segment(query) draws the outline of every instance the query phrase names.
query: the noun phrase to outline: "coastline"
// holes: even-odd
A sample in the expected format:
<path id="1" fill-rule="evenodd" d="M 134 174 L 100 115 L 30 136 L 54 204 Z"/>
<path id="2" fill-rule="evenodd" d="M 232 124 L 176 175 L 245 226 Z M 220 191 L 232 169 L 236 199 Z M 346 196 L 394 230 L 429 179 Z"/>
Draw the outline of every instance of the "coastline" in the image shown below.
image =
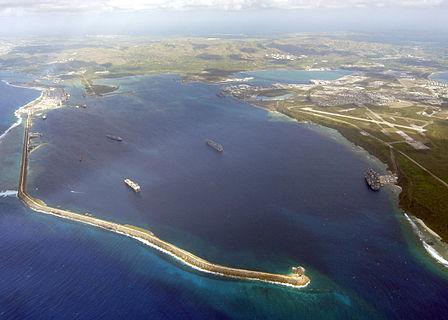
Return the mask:
<path id="1" fill-rule="evenodd" d="M 396 188 L 391 189 L 391 191 L 396 197 L 396 205 L 397 207 L 406 219 L 412 228 L 415 235 L 419 238 L 419 242 L 428 256 L 435 262 L 442 265 L 443 267 L 448 268 L 448 244 L 443 241 L 441 236 L 431 229 L 420 219 L 405 212 L 405 211 L 400 205 L 398 197 L 402 190 L 402 186 L 396 185 Z M 382 161 L 372 153 L 344 136 L 338 129 L 326 126 L 322 124 L 309 120 L 303 120 L 301 121 L 287 114 L 280 111 L 271 109 L 241 100 L 240 101 L 245 102 L 250 106 L 267 111 L 269 113 L 274 114 L 279 113 L 300 124 L 312 124 L 318 127 L 334 130 L 340 134 L 346 141 L 354 146 L 354 147 L 362 149 L 370 159 L 368 160 L 374 159 L 383 165 L 388 168 L 388 164 Z M 435 239 L 437 242 L 437 249 L 430 245 Z M 428 234 L 425 237 L 425 232 Z M 415 223 L 412 219 L 415 219 Z"/>
<path id="2" fill-rule="evenodd" d="M 408 214 L 404 212 L 404 216 L 411 226 L 414 232 L 418 237 L 422 243 L 425 250 L 431 257 L 444 267 L 448 268 L 448 246 L 441 242 L 441 237 L 427 226 L 422 220 L 414 216 Z M 441 247 L 437 249 L 433 248 L 434 244 L 430 245 L 435 241 L 438 241 L 437 246 Z M 444 253 L 441 252 L 443 249 Z"/>
<path id="3" fill-rule="evenodd" d="M 415 235 L 419 238 L 419 241 L 427 255 L 430 256 L 433 261 L 437 263 L 440 263 L 445 267 L 448 268 L 448 248 L 448 244 L 442 241 L 442 237 L 435 232 L 431 229 L 420 219 L 414 216 L 409 214 L 400 206 L 399 195 L 402 191 L 404 187 L 397 185 L 392 191 L 396 196 L 396 205 L 398 209 L 401 213 L 406 219 L 413 230 Z M 372 153 L 347 138 L 338 130 L 334 129 L 335 130 L 350 143 L 357 147 L 358 147 L 365 151 L 368 156 L 374 159 L 379 162 L 387 168 L 390 166 L 378 158 Z M 424 240 L 423 233 L 422 229 L 428 233 L 432 235 L 433 239 L 437 239 L 440 243 L 440 247 L 439 250 L 435 249 Z M 332 128 L 326 126 L 318 123 L 310 122 L 316 125 L 332 129 Z M 418 223 L 413 223 L 412 217 L 418 221 Z M 441 263 L 441 259 L 442 260 L 447 262 L 447 263 Z"/>
<path id="4" fill-rule="evenodd" d="M 14 116 L 15 116 L 17 120 L 8 128 L 1 134 L 0 135 L 0 143 L 7 135 L 10 131 L 22 124 L 23 120 L 21 116 L 21 114 L 24 110 L 26 108 L 30 105 L 35 103 L 39 100 L 42 99 L 44 93 L 44 89 L 42 88 L 34 87 L 30 87 L 14 85 L 5 80 L 1 80 L 1 81 L 9 86 L 18 88 L 22 88 L 27 89 L 36 90 L 41 92 L 39 96 L 35 99 L 31 101 L 20 107 L 14 111 Z"/>
<path id="5" fill-rule="evenodd" d="M 145 232 L 136 230 L 125 226 L 117 225 L 127 229 L 126 231 L 113 229 L 96 223 L 92 223 L 50 212 L 46 210 L 40 210 L 30 206 L 31 209 L 37 212 L 57 217 L 76 222 L 80 222 L 91 226 L 113 232 L 136 240 L 173 258 L 183 264 L 193 269 L 201 272 L 223 277 L 232 278 L 232 279 L 258 281 L 278 285 L 294 288 L 304 288 L 309 285 L 310 281 L 307 277 L 303 275 L 304 280 L 299 284 L 294 284 L 287 281 L 281 281 L 269 280 L 262 276 L 280 276 L 286 280 L 295 276 L 293 275 L 280 275 L 242 269 L 235 269 L 217 265 L 219 267 L 230 270 L 241 272 L 256 273 L 258 276 L 249 277 L 241 275 L 232 274 L 224 272 L 214 271 L 207 268 L 203 268 L 182 258 L 169 250 L 165 249 L 160 246 L 154 244 L 148 240 L 145 234 L 158 239 L 157 237 L 148 234 L 150 231 Z M 188 255 L 194 259 L 198 259 L 207 264 L 212 264 L 186 251 L 179 249 L 184 253 Z M 23 196 L 19 193 L 18 197 L 25 202 Z"/>
<path id="6" fill-rule="evenodd" d="M 134 239 L 152 247 L 171 256 L 182 263 L 183 263 L 190 267 L 199 271 L 222 276 L 224 275 L 221 273 L 217 273 L 202 269 L 198 268 L 171 254 L 167 251 L 163 251 L 158 247 L 153 245 L 149 242 L 143 238 L 134 236 L 127 233 L 120 233 L 118 230 L 113 232 L 118 233 Z M 319 127 L 326 128 L 333 130 L 340 133 L 338 130 L 315 122 L 309 121 L 300 121 L 288 115 L 283 113 L 276 110 L 269 110 L 265 108 L 248 103 L 251 107 L 255 107 L 276 115 L 280 115 L 286 116 L 292 121 L 300 123 L 310 123 Z M 422 241 L 423 246 L 425 250 L 429 255 L 431 257 L 431 261 L 436 258 L 427 247 L 428 246 Z M 387 165 L 371 153 L 366 150 L 361 148 L 362 149 L 370 156 L 376 160 L 387 166 Z M 345 140 L 357 148 L 360 148 L 357 144 L 346 138 L 341 134 L 341 137 L 344 137 Z M 29 105 L 38 99 L 36 99 L 22 107 L 17 110 L 19 115 L 23 110 L 24 107 Z M 44 211 L 38 211 L 46 214 L 52 214 Z M 256 279 L 265 282 L 272 282 L 259 279 Z M 98 225 L 92 224 L 90 225 L 98 227 Z M 54 214 L 53 215 L 60 217 L 60 215 Z M 70 220 L 79 222 L 78 220 L 74 220 L 70 219 Z M 274 282 L 273 283 L 279 284 L 280 283 Z M 433 249 L 431 246 L 429 249 Z M 240 279 L 242 278 L 234 277 Z M 21 115 L 24 116 L 24 114 Z"/>

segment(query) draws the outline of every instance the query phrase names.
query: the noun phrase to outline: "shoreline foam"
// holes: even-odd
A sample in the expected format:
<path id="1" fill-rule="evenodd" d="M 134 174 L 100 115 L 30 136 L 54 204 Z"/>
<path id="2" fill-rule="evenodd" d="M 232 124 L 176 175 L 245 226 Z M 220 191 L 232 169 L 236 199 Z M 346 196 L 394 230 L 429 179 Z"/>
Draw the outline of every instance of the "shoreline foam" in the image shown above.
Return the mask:
<path id="1" fill-rule="evenodd" d="M 246 278 L 242 276 L 238 276 L 230 275 L 224 273 L 218 272 L 214 272 L 197 266 L 184 260 L 178 256 L 173 253 L 158 246 L 143 238 L 124 232 L 117 230 L 112 230 L 90 222 L 82 221 L 82 223 L 98 228 L 110 231 L 117 234 L 123 235 L 138 241 L 145 245 L 150 247 L 171 257 L 183 264 L 193 269 L 201 272 L 218 276 L 241 280 L 258 281 L 278 285 L 294 288 L 303 288 L 307 287 L 311 283 L 308 281 L 302 285 L 294 285 L 289 283 L 272 281 L 260 278 Z M 76 222 L 81 222 L 77 220 L 69 217 L 56 214 L 44 210 L 40 210 L 35 208 L 30 208 L 37 212 Z M 287 277 L 289 275 L 283 275 Z"/>
<path id="2" fill-rule="evenodd" d="M 30 87 L 14 85 L 5 80 L 1 80 L 1 81 L 9 86 L 19 88 L 27 89 L 36 90 L 41 92 L 39 96 L 31 101 L 21 106 L 17 109 L 14 112 L 14 116 L 15 116 L 17 120 L 8 128 L 0 135 L 0 143 L 1 143 L 3 139 L 7 136 L 10 131 L 17 127 L 21 125 L 23 121 L 22 116 L 20 115 L 27 106 L 34 103 L 43 97 L 44 89 L 42 88 L 34 87 Z"/>
<path id="3" fill-rule="evenodd" d="M 171 257 L 185 265 L 195 270 L 205 273 L 228 278 L 249 281 L 258 281 L 278 285 L 294 288 L 304 288 L 308 286 L 310 282 L 308 278 L 303 274 L 304 281 L 299 284 L 293 284 L 286 281 L 275 281 L 262 278 L 261 276 L 266 276 L 270 279 L 270 276 L 277 276 L 287 278 L 294 278 L 294 275 L 280 275 L 268 273 L 260 271 L 253 271 L 249 270 L 226 267 L 219 265 L 215 265 L 192 254 L 190 252 L 180 249 L 173 245 L 166 242 L 168 245 L 192 257 L 205 265 L 213 265 L 218 268 L 222 268 L 230 270 L 234 273 L 239 272 L 243 275 L 214 271 L 204 268 L 202 268 L 195 264 L 188 261 L 180 256 L 153 243 L 148 240 L 131 233 L 137 233 L 146 234 L 145 232 L 136 230 L 104 220 L 93 218 L 107 224 L 103 225 L 84 220 L 80 220 L 70 216 L 54 213 L 48 210 L 41 209 L 30 204 L 28 201 L 35 201 L 27 195 L 19 193 L 19 198 L 23 201 L 33 210 L 41 213 L 58 217 L 71 221 L 78 222 L 126 236 L 136 240 Z M 128 229 L 130 232 L 121 231 L 108 226 L 108 224 L 116 225 L 122 229 Z M 261 277 L 249 276 L 244 276 L 243 273 L 259 274 Z M 147 235 L 165 243 L 164 241 L 152 235 Z M 48 207 L 60 211 L 65 211 L 65 210 Z M 70 213 L 73 215 L 80 215 L 75 213 Z M 37 204 L 39 207 L 44 205 Z"/>
<path id="4" fill-rule="evenodd" d="M 415 234 L 417 235 L 425 250 L 430 256 L 440 264 L 448 268 L 448 260 L 438 251 L 425 241 L 429 237 L 424 235 L 423 231 L 420 229 L 422 228 L 434 238 L 440 241 L 441 237 L 431 229 L 427 226 L 426 226 L 422 220 L 408 214 L 404 212 L 404 216 L 411 226 Z"/>

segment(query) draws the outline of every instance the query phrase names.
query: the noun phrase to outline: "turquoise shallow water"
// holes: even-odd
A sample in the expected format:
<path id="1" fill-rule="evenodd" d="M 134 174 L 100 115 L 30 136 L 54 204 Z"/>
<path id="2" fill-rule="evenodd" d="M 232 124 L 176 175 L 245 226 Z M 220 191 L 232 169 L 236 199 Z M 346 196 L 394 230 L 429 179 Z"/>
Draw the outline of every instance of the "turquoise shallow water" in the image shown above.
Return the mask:
<path id="1" fill-rule="evenodd" d="M 371 166 L 382 167 L 333 132 L 297 123 L 235 101 L 216 97 L 218 87 L 199 83 L 184 84 L 175 76 L 124 78 L 119 82 L 121 90 L 130 94 L 83 98 L 78 86 L 69 88 L 73 103 L 87 103 L 87 109 L 66 108 L 50 112 L 46 121 L 36 121 L 34 130 L 42 132 L 47 146 L 32 154 L 30 191 L 47 202 L 118 221 L 148 227 L 160 236 L 213 261 L 265 270 L 287 272 L 290 265 L 304 265 L 313 282 L 307 289 L 298 290 L 260 283 L 226 280 L 197 273 L 131 239 L 34 213 L 24 208 L 16 198 L 0 198 L 0 250 L 4 258 L 0 264 L 1 289 L 0 315 L 10 318 L 47 318 L 56 314 L 61 318 L 90 318 L 215 319 L 224 318 L 247 319 L 373 319 L 377 318 L 432 319 L 448 314 L 448 283 L 440 274 L 442 269 L 427 267 L 425 257 L 412 254 L 408 246 L 419 247 L 411 233 L 403 233 L 399 215 L 388 192 L 371 193 L 362 179 L 363 170 Z M 0 148 L 6 148 L 19 159 L 14 150 L 20 148 L 21 130 L 15 130 Z M 138 197 L 123 185 L 122 178 L 131 176 L 141 184 L 143 191 Z M 210 137 L 223 144 L 226 152 L 220 156 L 205 145 L 205 139 Z M 115 143 L 104 138 L 110 132 L 124 137 L 123 143 Z"/>

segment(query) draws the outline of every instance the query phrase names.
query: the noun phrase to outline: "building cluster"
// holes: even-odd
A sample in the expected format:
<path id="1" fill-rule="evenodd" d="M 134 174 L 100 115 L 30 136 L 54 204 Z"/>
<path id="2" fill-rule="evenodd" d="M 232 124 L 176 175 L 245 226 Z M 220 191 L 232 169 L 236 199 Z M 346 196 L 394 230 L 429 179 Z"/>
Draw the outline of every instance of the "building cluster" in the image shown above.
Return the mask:
<path id="1" fill-rule="evenodd" d="M 308 57 L 304 55 L 298 56 L 290 54 L 289 54 L 270 53 L 265 55 L 266 58 L 269 59 L 281 61 L 293 61 L 299 59 L 305 58 Z"/>
<path id="2" fill-rule="evenodd" d="M 362 73 L 356 73 L 334 80 L 312 80 L 307 84 L 299 84 L 275 83 L 269 86 L 265 87 L 246 84 L 230 85 L 225 87 L 222 92 L 245 100 L 255 98 L 265 90 L 277 89 L 301 91 L 300 95 L 290 96 L 295 97 L 302 96 L 317 106 L 322 107 L 357 105 L 387 106 L 402 101 L 414 102 L 425 105 L 429 107 L 436 107 L 448 103 L 448 85 L 433 81 L 419 80 L 408 78 L 399 78 L 395 81 L 389 82 L 384 80 L 372 79 L 369 82 L 369 77 Z"/>
<path id="3" fill-rule="evenodd" d="M 427 85 L 431 87 L 435 87 L 448 88 L 448 83 L 444 83 L 434 80 L 428 80 L 427 83 Z"/>
<path id="4" fill-rule="evenodd" d="M 402 90 L 399 94 L 399 98 L 404 100 L 405 99 L 429 105 L 435 106 L 439 106 L 448 102 L 448 84 L 442 83 L 438 81 L 432 80 L 421 80 L 413 78 L 407 79 L 399 79 L 399 82 L 404 86 L 405 90 Z"/>
<path id="5" fill-rule="evenodd" d="M 377 105 L 381 106 L 389 104 L 397 100 L 393 96 L 382 93 L 369 91 L 359 88 L 325 86 L 321 89 L 310 92 L 310 100 L 315 104 L 321 107 L 339 106 L 348 105 L 361 105 L 365 104 L 372 105 Z"/>
<path id="6" fill-rule="evenodd" d="M 51 61 L 47 64 L 62 64 L 71 62 L 75 61 L 75 58 L 72 57 L 70 58 L 59 59 L 54 61 Z"/>
<path id="7" fill-rule="evenodd" d="M 360 75 L 351 75 L 332 81 L 312 80 L 311 83 L 317 88 L 310 93 L 311 100 L 320 106 L 333 106 L 355 104 L 368 104 L 381 106 L 385 106 L 400 100 L 411 101 L 433 106 L 438 106 L 447 102 L 448 98 L 448 85 L 435 81 L 420 81 L 413 79 L 399 79 L 399 84 L 395 83 L 386 83 L 383 81 L 376 80 L 366 83 L 367 77 Z M 395 89 L 388 91 L 387 87 L 381 88 L 386 85 Z"/>
<path id="8" fill-rule="evenodd" d="M 256 91 L 257 92 L 264 89 L 263 87 L 246 84 L 240 84 L 238 85 L 231 85 L 223 87 L 221 91 L 222 93 L 231 95 L 240 98 L 245 98 L 248 96 L 256 95 Z"/>
<path id="9" fill-rule="evenodd" d="M 43 100 L 50 104 L 52 103 L 55 105 L 60 106 L 66 101 L 69 99 L 69 95 L 63 88 L 59 88 L 53 87 L 44 91 L 43 96 Z"/>
<path id="10" fill-rule="evenodd" d="M 349 64 L 345 64 L 341 66 L 342 68 L 346 69 L 365 70 L 365 71 L 382 69 L 385 68 L 385 65 L 381 63 L 376 63 L 373 62 L 369 63 L 365 63 Z"/>
<path id="11" fill-rule="evenodd" d="M 406 91 L 402 91 L 397 93 L 397 97 L 401 100 L 408 100 L 420 103 L 431 105 L 439 105 L 443 104 L 443 97 L 440 96 L 432 92 L 428 92 L 414 91 L 408 90 Z"/>

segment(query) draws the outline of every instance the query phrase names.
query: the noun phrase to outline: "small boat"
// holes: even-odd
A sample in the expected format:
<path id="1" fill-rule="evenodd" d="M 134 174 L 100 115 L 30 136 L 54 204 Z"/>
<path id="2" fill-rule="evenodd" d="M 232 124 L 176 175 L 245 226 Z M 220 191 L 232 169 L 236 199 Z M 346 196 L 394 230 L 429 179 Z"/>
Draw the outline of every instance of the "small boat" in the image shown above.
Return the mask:
<path id="1" fill-rule="evenodd" d="M 46 120 L 47 118 L 46 114 L 45 116 L 44 114 L 42 117 L 42 120 Z"/>
<path id="2" fill-rule="evenodd" d="M 107 138 L 111 140 L 117 141 L 121 141 L 124 140 L 120 137 L 115 135 L 106 135 Z"/>

